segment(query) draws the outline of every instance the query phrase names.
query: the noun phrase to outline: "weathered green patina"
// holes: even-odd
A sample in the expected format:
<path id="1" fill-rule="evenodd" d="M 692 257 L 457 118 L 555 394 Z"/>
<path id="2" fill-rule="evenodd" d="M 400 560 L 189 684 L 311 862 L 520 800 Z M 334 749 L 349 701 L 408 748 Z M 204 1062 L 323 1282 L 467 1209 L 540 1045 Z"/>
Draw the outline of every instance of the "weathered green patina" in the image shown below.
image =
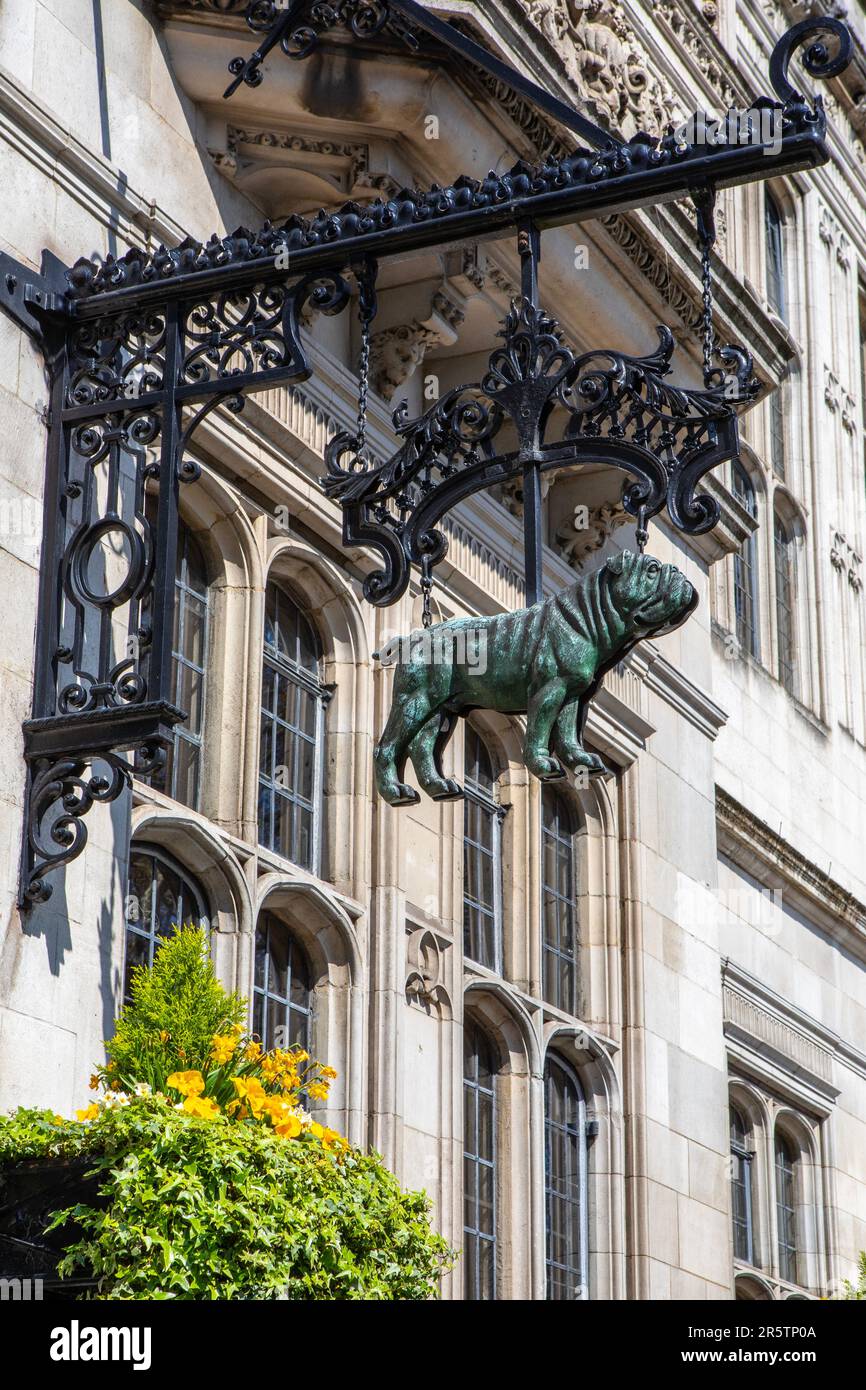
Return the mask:
<path id="1" fill-rule="evenodd" d="M 442 773 L 442 754 L 459 718 L 478 708 L 527 716 L 523 761 L 533 774 L 544 780 L 565 776 L 565 768 L 597 774 L 607 771 L 601 759 L 584 748 L 582 739 L 588 706 L 607 671 L 619 662 L 641 639 L 670 632 L 684 622 L 699 602 L 696 590 L 677 567 L 626 550 L 609 559 L 599 570 L 531 608 L 487 618 L 454 619 L 407 638 L 395 673 L 391 712 L 374 755 L 378 792 L 393 806 L 417 803 L 419 794 L 403 781 L 406 760 L 410 758 L 423 791 L 438 801 L 462 797 L 462 787 Z"/>

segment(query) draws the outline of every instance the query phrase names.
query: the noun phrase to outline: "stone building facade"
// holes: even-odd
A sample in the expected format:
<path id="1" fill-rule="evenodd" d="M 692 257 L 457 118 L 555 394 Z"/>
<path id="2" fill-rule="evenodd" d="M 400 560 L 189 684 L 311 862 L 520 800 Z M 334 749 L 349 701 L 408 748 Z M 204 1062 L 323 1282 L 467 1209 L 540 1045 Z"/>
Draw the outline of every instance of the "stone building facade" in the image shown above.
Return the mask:
<path id="1" fill-rule="evenodd" d="M 540 784 L 522 766 L 520 721 L 478 713 L 453 745 L 453 775 L 467 784 L 467 800 L 392 810 L 373 794 L 371 748 L 387 712 L 391 673 L 373 654 L 420 622 L 417 586 L 394 609 L 373 610 L 360 591 L 374 557 L 341 544 L 340 516 L 318 487 L 324 445 L 356 412 L 358 332 L 353 314 L 305 322 L 317 369 L 309 383 L 252 396 L 241 414 L 214 411 L 194 437 L 199 478 L 184 488 L 176 589 L 176 698 L 189 713 L 164 776 L 90 812 L 87 849 L 61 873 L 48 903 L 18 910 L 24 776 L 21 725 L 31 709 L 46 436 L 43 364 L 29 339 L 0 316 L 0 592 L 4 617 L 0 717 L 0 1104 L 78 1105 L 123 994 L 125 974 L 179 918 L 207 921 L 220 977 L 251 996 L 252 1024 L 267 1037 L 281 1024 L 339 1071 L 328 1119 L 433 1198 L 436 1225 L 464 1254 L 443 1285 L 447 1298 L 778 1299 L 832 1295 L 866 1246 L 866 707 L 862 567 L 866 531 L 863 359 L 866 328 L 866 13 L 850 4 L 856 62 L 827 92 L 833 162 L 817 172 L 721 195 L 716 330 L 751 349 L 766 394 L 744 419 L 741 462 L 709 482 L 723 519 L 709 536 L 687 540 L 654 523 L 649 549 L 681 567 L 701 594 L 698 612 L 676 634 L 642 646 L 608 679 L 589 720 L 588 739 L 615 771 L 607 780 Z M 339 36 L 303 63 L 271 55 L 264 84 L 222 101 L 227 62 L 250 45 L 236 0 L 0 0 L 0 247 L 37 268 L 44 247 L 65 262 L 234 229 L 546 157 L 566 136 L 512 92 L 475 72 Z M 840 7 L 798 0 L 434 0 L 501 56 L 621 132 L 658 131 L 697 108 L 721 114 L 765 92 L 768 52 L 790 22 Z M 676 204 L 545 233 L 541 291 L 571 345 L 651 350 L 665 321 L 698 382 L 699 261 L 688 207 Z M 371 450 L 387 455 L 392 409 L 477 377 L 520 279 L 513 243 L 494 241 L 387 265 L 372 345 Z M 433 595 L 436 616 L 497 612 L 522 606 L 520 495 L 514 492 L 461 504 Z M 599 469 L 554 480 L 546 493 L 545 591 L 554 592 L 634 538 L 619 504 L 620 477 Z"/>

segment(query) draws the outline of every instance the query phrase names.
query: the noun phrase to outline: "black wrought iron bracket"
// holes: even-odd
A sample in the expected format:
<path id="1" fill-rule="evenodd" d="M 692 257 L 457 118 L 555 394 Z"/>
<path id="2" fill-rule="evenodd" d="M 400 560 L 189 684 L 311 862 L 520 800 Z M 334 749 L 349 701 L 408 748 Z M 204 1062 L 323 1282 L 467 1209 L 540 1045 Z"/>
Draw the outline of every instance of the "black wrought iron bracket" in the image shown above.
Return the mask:
<path id="1" fill-rule="evenodd" d="M 397 410 L 398 449 L 383 465 L 373 467 L 358 436 L 342 435 L 328 451 L 324 488 L 342 506 L 345 543 L 371 545 L 384 561 L 365 586 L 373 604 L 390 604 L 404 591 L 414 562 L 428 575 L 447 545 L 436 524 L 461 498 L 519 476 L 523 482 L 528 596 L 540 594 L 541 540 L 540 477 L 546 470 L 604 461 L 625 471 L 625 503 L 645 533 L 648 519 L 666 507 L 672 525 L 693 534 L 714 525 L 713 501 L 695 492 L 702 476 L 737 451 L 737 408 L 755 392 L 747 352 L 727 347 L 708 366 L 702 391 L 669 384 L 673 336 L 662 327 L 657 352 L 637 358 L 613 350 L 574 354 L 538 301 L 539 236 L 544 228 L 689 195 L 699 204 L 707 231 L 714 189 L 821 165 L 829 158 L 821 99 L 804 96 L 789 80 L 789 61 L 798 49 L 811 78 L 834 77 L 851 59 L 851 36 L 837 19 L 808 19 L 783 36 L 770 61 L 770 79 L 778 100 L 762 98 L 782 122 L 779 145 L 691 145 L 675 133 L 621 141 L 529 83 L 458 31 L 410 0 L 347 0 L 331 3 L 220 0 L 213 9 L 241 13 L 264 38 L 253 57 L 233 66 L 235 78 L 256 86 L 266 54 L 278 46 L 290 57 L 304 58 L 329 28 L 346 25 L 356 38 L 395 34 L 415 48 L 427 39 L 485 67 L 589 142 L 565 157 L 430 189 L 266 226 L 147 253 L 134 247 L 121 258 L 81 259 L 67 271 L 46 254 L 40 274 L 0 256 L 0 306 L 40 345 L 51 381 L 33 716 L 24 726 L 28 775 L 21 885 L 22 906 L 49 897 L 48 874 L 78 856 L 88 837 L 84 818 L 94 804 L 111 802 L 133 775 L 156 769 L 184 712 L 175 705 L 172 678 L 172 622 L 180 488 L 199 473 L 188 452 L 195 429 L 216 408 L 239 411 L 251 391 L 307 379 L 312 371 L 299 332 L 302 314 L 342 312 L 360 281 L 371 306 L 377 261 L 434 246 L 517 234 L 523 282 L 482 380 L 450 392 L 416 421 Z"/>

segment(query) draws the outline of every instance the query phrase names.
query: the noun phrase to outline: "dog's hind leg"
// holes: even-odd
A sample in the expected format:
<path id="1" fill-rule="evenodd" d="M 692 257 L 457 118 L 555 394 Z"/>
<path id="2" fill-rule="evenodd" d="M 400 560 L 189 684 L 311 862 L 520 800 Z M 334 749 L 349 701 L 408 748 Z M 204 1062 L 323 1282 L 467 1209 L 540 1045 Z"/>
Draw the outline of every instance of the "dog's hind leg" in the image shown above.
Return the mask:
<path id="1" fill-rule="evenodd" d="M 409 747 L 409 755 L 423 790 L 432 798 L 439 801 L 457 799 L 463 796 L 463 790 L 455 780 L 444 776 L 442 769 L 442 756 L 457 722 L 457 717 L 440 709 L 430 717 L 413 739 Z"/>

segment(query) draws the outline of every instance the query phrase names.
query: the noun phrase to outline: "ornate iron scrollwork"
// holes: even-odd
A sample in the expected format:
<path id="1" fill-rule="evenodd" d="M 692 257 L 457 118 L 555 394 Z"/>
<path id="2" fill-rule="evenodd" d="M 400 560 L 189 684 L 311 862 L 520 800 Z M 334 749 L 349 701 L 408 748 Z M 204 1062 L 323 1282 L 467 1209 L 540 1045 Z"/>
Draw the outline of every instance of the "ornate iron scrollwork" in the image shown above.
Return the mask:
<path id="1" fill-rule="evenodd" d="M 659 349 L 644 358 L 604 349 L 578 355 L 564 345 L 556 321 L 525 297 L 514 301 L 501 329 L 504 345 L 494 350 L 481 382 L 452 389 L 418 419 L 408 420 L 405 402 L 394 412 L 394 427 L 403 442 L 392 457 L 376 468 L 358 467 L 354 436 L 344 432 L 334 436 L 326 453 L 327 472 L 322 485 L 343 507 L 345 542 L 367 544 L 379 550 L 385 565 L 365 580 L 365 596 L 376 605 L 392 604 L 406 589 L 411 562 L 435 564 L 444 557 L 448 541 L 435 525 L 460 499 L 522 474 L 528 465 L 543 471 L 602 461 L 632 475 L 623 490 L 623 505 L 632 516 L 649 519 L 667 506 L 672 523 L 687 534 L 708 531 L 719 520 L 716 501 L 694 493 L 703 475 L 737 453 L 736 406 L 751 402 L 758 390 L 749 355 L 741 348 L 725 348 L 711 382 L 702 391 L 669 385 L 674 340 L 669 328 L 659 327 Z"/>
<path id="2" fill-rule="evenodd" d="M 129 763 L 113 752 L 99 752 L 91 761 L 106 766 L 109 775 L 93 772 L 87 774 L 88 760 L 80 758 L 38 759 L 33 765 L 27 812 L 27 846 L 33 866 L 22 889 L 24 900 L 30 903 L 44 902 L 51 896 L 52 886 L 46 879 L 47 874 L 76 858 L 82 851 L 89 837 L 84 818 L 95 803 L 112 803 L 131 782 L 133 773 L 144 777 L 156 771 L 165 764 L 165 748 L 157 739 L 142 745 L 134 764 Z"/>
<path id="3" fill-rule="evenodd" d="M 220 404 L 235 412 L 243 408 L 245 392 L 308 377 L 311 369 L 300 340 L 299 315 L 306 304 L 331 315 L 349 303 L 350 286 L 338 272 L 289 278 L 272 274 L 267 278 L 205 294 L 171 282 L 158 305 L 103 308 L 98 295 L 91 301 L 98 312 L 72 320 L 56 362 L 52 392 L 53 447 L 50 455 L 34 717 L 25 724 L 25 753 L 30 769 L 21 900 L 44 901 L 51 892 L 46 875 L 76 857 L 88 838 L 84 818 L 95 803 L 112 802 L 128 784 L 133 771 L 151 772 L 163 762 L 174 724 L 187 716 L 172 704 L 171 645 L 180 486 L 196 480 L 200 467 L 186 455 L 195 429 Z M 173 268 L 187 257 L 188 246 L 166 261 Z M 131 747 L 139 750 L 134 766 L 119 755 Z M 72 288 L 83 283 L 80 267 L 69 273 Z M 114 274 L 110 264 L 100 270 L 105 282 Z"/>

